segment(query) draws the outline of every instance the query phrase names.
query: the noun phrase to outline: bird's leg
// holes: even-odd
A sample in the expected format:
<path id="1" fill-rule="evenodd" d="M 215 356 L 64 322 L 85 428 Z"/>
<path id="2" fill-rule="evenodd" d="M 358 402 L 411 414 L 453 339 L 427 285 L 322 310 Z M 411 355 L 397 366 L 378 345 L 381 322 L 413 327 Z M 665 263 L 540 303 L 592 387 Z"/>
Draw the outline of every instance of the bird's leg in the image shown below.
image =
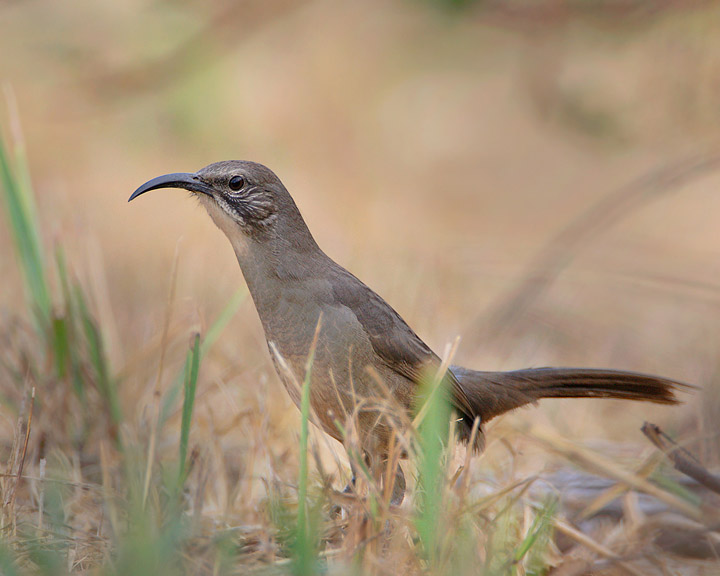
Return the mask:
<path id="1" fill-rule="evenodd" d="M 352 458 L 350 458 L 350 464 L 352 476 L 350 480 L 342 491 L 342 494 L 353 495 L 356 493 L 356 484 L 358 472 L 356 464 Z M 330 512 L 331 515 L 336 517 L 343 518 L 347 518 L 347 512 L 344 507 L 344 505 L 336 504 L 331 507 Z"/>
<path id="2" fill-rule="evenodd" d="M 348 483 L 343 490 L 342 493 L 346 494 L 350 494 L 354 492 L 356 484 L 356 478 L 354 474 L 353 475 Z"/>
<path id="3" fill-rule="evenodd" d="M 404 473 L 399 463 L 395 472 L 395 478 L 391 497 L 390 504 L 398 507 L 403 501 L 406 489 L 406 482 Z"/>
<path id="4" fill-rule="evenodd" d="M 383 493 L 387 495 L 388 489 L 388 482 L 392 482 L 392 490 L 390 494 L 390 505 L 396 506 L 402 503 L 405 494 L 406 486 L 406 482 L 404 474 L 399 462 L 395 460 L 393 469 L 390 465 L 392 461 L 389 457 L 384 457 L 381 461 L 381 468 L 385 471 L 382 478 L 383 484 Z"/>
<path id="5" fill-rule="evenodd" d="M 343 494 L 350 494 L 354 493 L 356 485 L 356 480 L 357 476 L 356 467 L 355 463 L 351 459 L 350 464 L 352 474 L 351 478 L 349 482 L 343 490 Z"/>

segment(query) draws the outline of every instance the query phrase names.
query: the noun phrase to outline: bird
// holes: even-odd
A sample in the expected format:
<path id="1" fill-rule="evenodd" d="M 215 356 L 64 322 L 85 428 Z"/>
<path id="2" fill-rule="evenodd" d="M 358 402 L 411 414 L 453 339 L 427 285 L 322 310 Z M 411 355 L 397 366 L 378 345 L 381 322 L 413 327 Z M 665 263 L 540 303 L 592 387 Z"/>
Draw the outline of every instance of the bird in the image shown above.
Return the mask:
<path id="1" fill-rule="evenodd" d="M 377 477 L 389 460 L 394 431 L 418 413 L 422 383 L 434 375 L 441 379 L 458 426 L 459 440 L 473 443 L 471 448 L 481 452 L 485 443 L 484 427 L 491 419 L 544 398 L 614 398 L 669 404 L 679 403 L 677 393 L 689 386 L 671 379 L 621 370 L 582 368 L 532 368 L 509 371 L 480 371 L 454 365 L 444 366 L 440 358 L 383 298 L 320 249 L 286 187 L 269 167 L 250 161 L 231 160 L 213 163 L 194 173 L 171 173 L 151 179 L 133 192 L 128 201 L 153 190 L 171 188 L 187 190 L 197 197 L 217 226 L 229 239 L 262 324 L 272 361 L 293 402 L 299 407 L 301 402 L 300 385 L 309 373 L 309 398 L 314 423 L 339 442 L 346 442 L 350 424 L 364 460 Z M 397 466 L 391 478 L 391 504 L 401 504 L 407 484 L 401 467 Z"/>

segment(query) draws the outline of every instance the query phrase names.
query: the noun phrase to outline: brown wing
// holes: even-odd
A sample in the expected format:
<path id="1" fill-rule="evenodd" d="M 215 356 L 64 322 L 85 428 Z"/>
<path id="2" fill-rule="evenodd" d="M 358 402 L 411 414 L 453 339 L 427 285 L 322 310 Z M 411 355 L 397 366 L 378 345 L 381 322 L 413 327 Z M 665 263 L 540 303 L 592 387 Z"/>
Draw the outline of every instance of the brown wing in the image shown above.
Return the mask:
<path id="1" fill-rule="evenodd" d="M 439 369 L 440 359 L 409 326 L 396 311 L 377 294 L 349 272 L 340 268 L 336 270 L 338 280 L 333 283 L 333 294 L 338 303 L 350 309 L 355 315 L 366 333 L 377 356 L 392 370 L 417 384 L 425 375 L 428 368 Z M 452 372 L 448 371 L 447 376 L 450 382 L 454 405 L 465 414 L 472 414 L 470 402 Z"/>

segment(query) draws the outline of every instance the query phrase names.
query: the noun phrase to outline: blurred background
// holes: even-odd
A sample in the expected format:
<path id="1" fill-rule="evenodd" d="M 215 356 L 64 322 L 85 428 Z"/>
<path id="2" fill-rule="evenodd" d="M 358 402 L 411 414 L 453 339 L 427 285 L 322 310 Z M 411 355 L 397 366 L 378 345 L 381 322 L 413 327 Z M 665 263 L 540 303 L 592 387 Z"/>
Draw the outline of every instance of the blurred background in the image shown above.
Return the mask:
<path id="1" fill-rule="evenodd" d="M 717 464 L 720 346 L 720 9 L 715 2 L 635 2 L 631 0 L 447 1 L 432 0 L 159 2 L 144 0 L 105 2 L 27 0 L 0 3 L 0 76 L 6 96 L 1 125 L 7 139 L 23 133 L 45 249 L 63 244 L 71 273 L 85 286 L 103 332 L 130 434 L 143 439 L 153 394 L 167 387 L 181 366 L 191 332 L 205 332 L 244 283 L 228 242 L 194 200 L 175 190 L 158 191 L 127 205 L 127 197 L 143 182 L 162 173 L 196 170 L 219 159 L 247 159 L 264 163 L 276 172 L 294 197 L 321 248 L 385 297 L 438 353 L 460 335 L 457 363 L 488 370 L 553 365 L 609 367 L 660 374 L 703 387 L 675 409 L 605 401 L 553 401 L 505 417 L 488 436 L 502 439 L 504 429 L 531 422 L 572 438 L 644 444 L 639 428 L 648 418 L 680 435 L 707 464 Z M 277 474 L 293 479 L 299 417 L 273 371 L 258 318 L 249 298 L 245 298 L 201 367 L 191 444 L 213 436 L 231 474 L 225 493 L 245 474 L 254 495 L 264 493 L 262 479 Z M 0 316 L 8 327 L 27 301 L 5 219 L 0 227 Z M 34 426 L 47 431 L 45 450 L 50 454 L 60 411 L 43 415 L 41 405 Z M 167 321 L 167 376 L 157 384 L 159 342 Z M 525 461 L 530 470 L 541 470 L 547 457 L 532 448 Z M 248 472 L 247 452 L 267 451 Z M 6 413 L 2 428 L 11 437 L 15 417 Z M 215 493 L 205 507 L 230 505 Z M 165 443 L 178 442 L 171 425 Z M 500 470 L 507 452 L 497 452 Z"/>

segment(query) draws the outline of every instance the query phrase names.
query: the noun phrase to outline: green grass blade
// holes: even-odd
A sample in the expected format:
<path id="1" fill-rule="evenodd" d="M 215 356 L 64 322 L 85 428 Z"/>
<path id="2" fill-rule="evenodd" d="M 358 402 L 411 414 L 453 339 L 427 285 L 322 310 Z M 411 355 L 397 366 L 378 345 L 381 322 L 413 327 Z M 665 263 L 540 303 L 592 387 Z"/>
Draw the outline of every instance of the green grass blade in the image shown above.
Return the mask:
<path id="1" fill-rule="evenodd" d="M 112 377 L 108 361 L 104 351 L 102 336 L 93 317 L 90 313 L 83 294 L 80 288 L 76 287 L 74 292 L 75 300 L 82 324 L 90 361 L 94 369 L 96 384 L 104 400 L 113 424 L 115 441 L 121 449 L 121 441 L 118 428 L 123 421 L 123 415 L 118 392 L 116 379 Z"/>
<path id="2" fill-rule="evenodd" d="M 209 329 L 202 343 L 200 351 L 202 359 L 219 337 L 230 321 L 237 312 L 249 293 L 244 289 L 236 291 L 218 317 Z"/>
<path id="3" fill-rule="evenodd" d="M 70 354 L 69 337 L 68 332 L 67 319 L 63 316 L 53 316 L 52 320 L 53 338 L 55 367 L 57 376 L 61 379 L 65 377 L 68 371 L 68 362 Z"/>
<path id="4" fill-rule="evenodd" d="M 7 576 L 20 576 L 21 573 L 18 568 L 15 562 L 15 555 L 7 542 L 0 542 L 0 574 Z"/>
<path id="5" fill-rule="evenodd" d="M 233 296 L 209 329 L 200 347 L 200 359 L 204 358 L 214 342 L 218 339 L 220 335 L 232 318 L 237 312 L 247 296 L 247 290 L 238 290 Z M 183 385 L 185 370 L 170 387 L 164 396 L 159 419 L 159 428 L 163 425 L 172 411 L 179 393 Z"/>
<path id="6" fill-rule="evenodd" d="M 702 506 L 702 500 L 700 496 L 681 484 L 674 478 L 664 473 L 663 470 L 656 470 L 650 477 L 652 481 L 668 492 L 687 501 L 697 507 Z"/>
<path id="7" fill-rule="evenodd" d="M 179 485 L 181 485 L 185 477 L 188 442 L 196 391 L 200 360 L 200 338 L 199 334 L 195 334 L 191 348 L 188 353 L 185 364 L 184 381 L 184 397 L 182 411 L 181 433 L 179 451 Z"/>
<path id="8" fill-rule="evenodd" d="M 306 371 L 301 393 L 301 427 L 299 453 L 298 509 L 296 533 L 294 548 L 293 574 L 304 576 L 317 573 L 317 546 L 312 527 L 309 522 L 307 497 L 308 483 L 308 453 L 310 402 L 310 388 L 312 367 L 314 362 L 315 350 L 315 340 L 309 354 Z"/>
<path id="9" fill-rule="evenodd" d="M 82 362 L 80 350 L 81 346 L 78 334 L 79 327 L 77 307 L 74 302 L 73 293 L 70 287 L 70 282 L 65 257 L 64 250 L 58 245 L 55 250 L 55 262 L 62 295 L 62 318 L 54 317 L 54 321 L 61 319 L 64 325 L 64 333 L 56 335 L 53 342 L 57 368 L 69 368 L 73 389 L 84 405 L 86 398 L 85 382 L 81 370 Z M 57 358 L 63 354 L 67 355 L 63 363 L 59 364 Z M 58 373 L 59 378 L 63 377 L 65 373 Z M 66 340 L 67 344 L 62 340 Z"/>
<path id="10" fill-rule="evenodd" d="M 38 330 L 45 337 L 49 336 L 48 331 L 50 321 L 52 304 L 44 269 L 42 250 L 32 195 L 32 190 L 29 184 L 29 178 L 21 179 L 17 173 L 27 173 L 22 162 L 16 161 L 14 167 L 4 142 L 0 137 L 0 179 L 2 183 L 3 197 L 9 223 L 27 290 L 30 295 Z"/>
<path id="11" fill-rule="evenodd" d="M 420 448 L 418 509 L 415 524 L 427 558 L 431 565 L 435 565 L 438 548 L 442 535 L 443 485 L 445 474 L 445 447 L 447 443 L 451 410 L 447 397 L 446 380 L 434 377 L 425 378 L 421 388 L 421 397 L 426 398 L 427 406 L 425 416 L 420 425 Z"/>
<path id="12" fill-rule="evenodd" d="M 551 500 L 538 512 L 534 519 L 531 527 L 526 536 L 517 548 L 514 554 L 513 562 L 520 562 L 530 551 L 540 548 L 544 549 L 549 539 L 549 535 L 552 530 L 553 522 L 557 505 L 556 501 Z M 534 554 L 535 558 L 541 554 Z"/>

